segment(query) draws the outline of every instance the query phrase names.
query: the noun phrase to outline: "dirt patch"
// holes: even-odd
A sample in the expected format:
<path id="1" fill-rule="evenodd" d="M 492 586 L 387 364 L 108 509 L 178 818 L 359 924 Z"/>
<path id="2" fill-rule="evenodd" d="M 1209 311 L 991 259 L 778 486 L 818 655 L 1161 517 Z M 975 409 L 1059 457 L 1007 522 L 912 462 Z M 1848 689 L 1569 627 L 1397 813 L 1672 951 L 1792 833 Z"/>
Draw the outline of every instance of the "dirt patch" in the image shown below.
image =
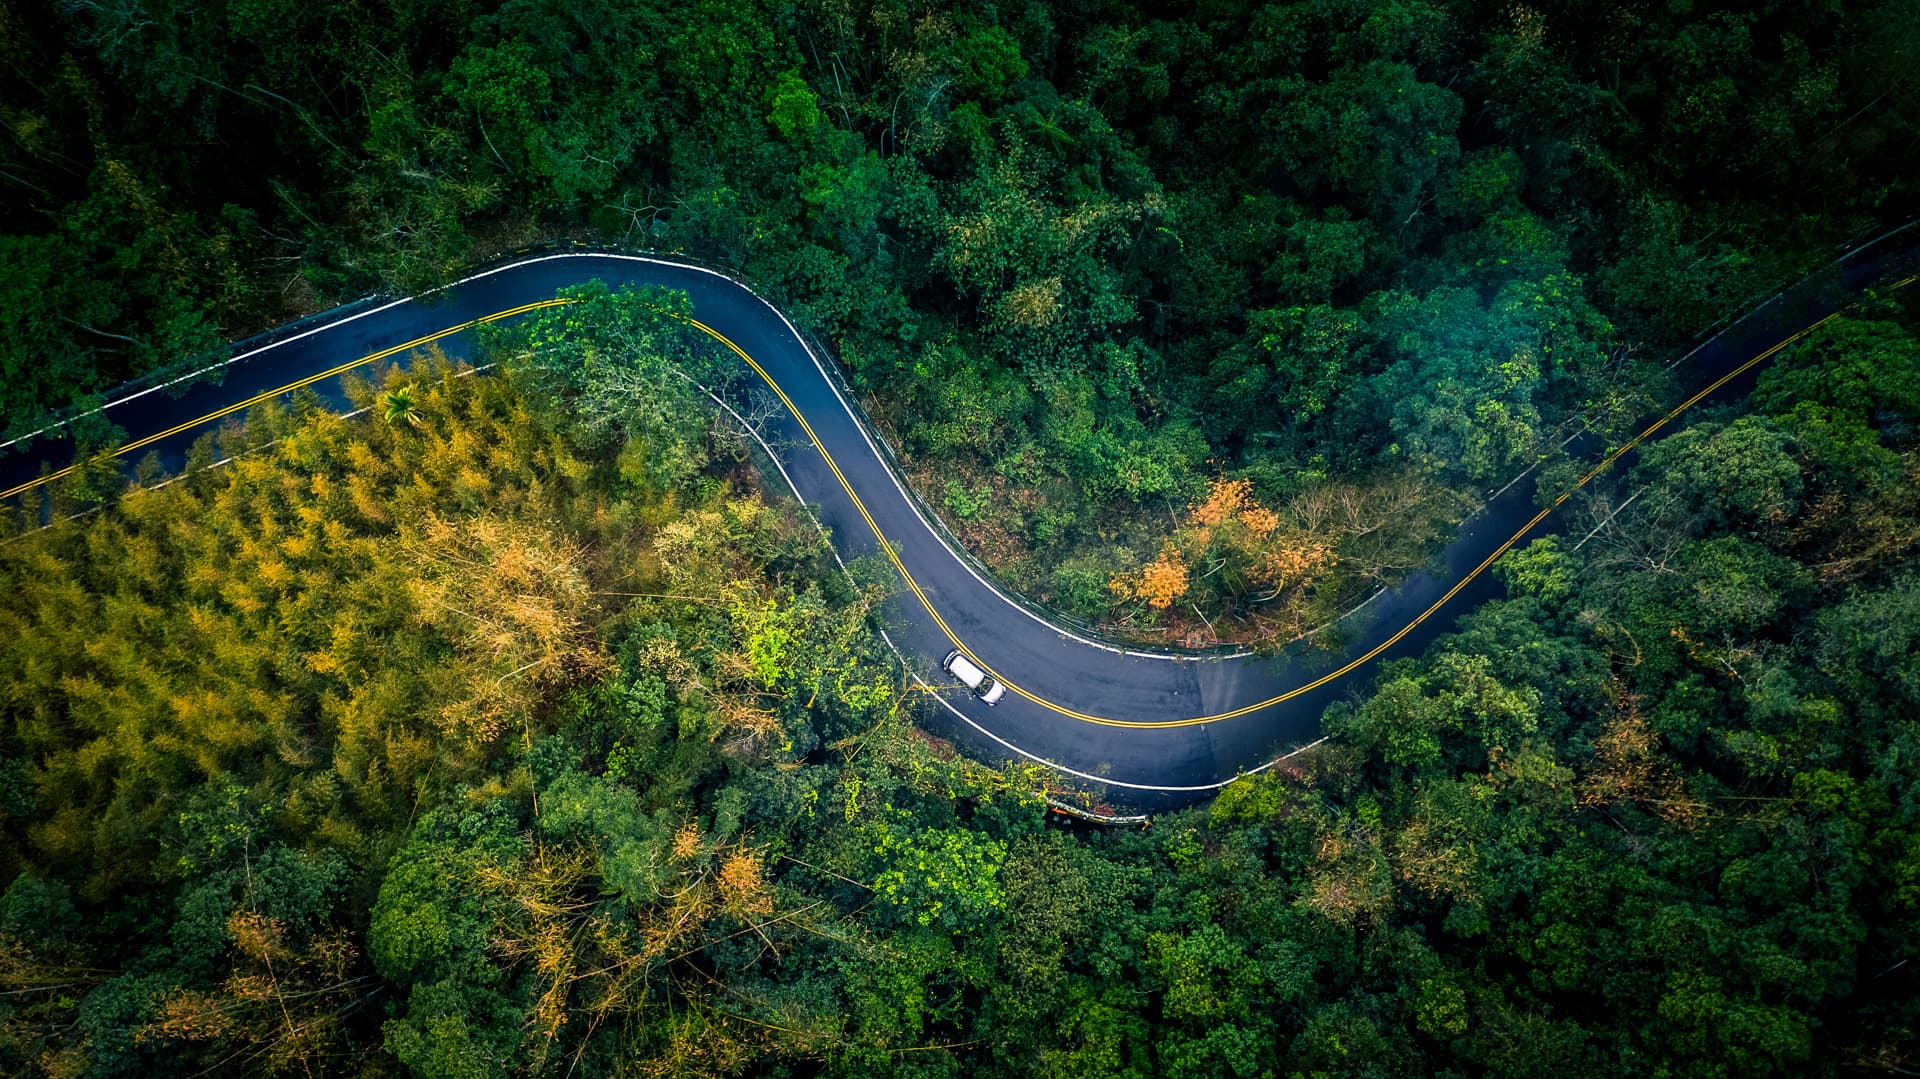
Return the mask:
<path id="1" fill-rule="evenodd" d="M 1039 503 L 1037 494 L 1013 486 L 1003 477 L 968 462 L 949 462 L 938 468 L 912 460 L 902 462 L 906 478 L 943 524 L 976 559 L 1017 588 L 1031 584 L 1025 578 L 1031 571 L 1032 547 L 1024 534 L 1027 514 Z M 961 517 L 945 504 L 949 484 L 955 484 L 969 503 L 980 507 L 973 516 Z"/>

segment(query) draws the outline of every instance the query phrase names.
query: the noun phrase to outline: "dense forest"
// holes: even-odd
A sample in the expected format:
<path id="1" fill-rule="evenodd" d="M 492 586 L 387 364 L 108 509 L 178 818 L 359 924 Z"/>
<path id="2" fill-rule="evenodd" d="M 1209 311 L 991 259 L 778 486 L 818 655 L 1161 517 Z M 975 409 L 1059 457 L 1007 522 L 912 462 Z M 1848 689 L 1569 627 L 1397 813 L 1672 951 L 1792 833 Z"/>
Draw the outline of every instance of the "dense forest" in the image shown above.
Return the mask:
<path id="1" fill-rule="evenodd" d="M 925 705 L 880 637 L 887 570 L 838 564 L 806 515 L 763 483 L 750 442 L 683 377 L 709 362 L 659 321 L 676 299 L 583 292 L 580 303 L 484 340 L 487 373 L 429 354 L 356 384 L 354 419 L 294 398 L 204 442 L 180 477 L 89 467 L 5 515 L 0 565 L 0 1069 L 10 1074 L 1122 1076 L 1908 1074 L 1920 1064 L 1920 357 L 1920 313 L 1873 293 L 1775 360 L 1750 398 L 1701 415 L 1580 496 L 1582 528 L 1504 556 L 1506 594 L 1327 713 L 1325 745 L 1146 828 L 1092 828 L 1049 812 L 1054 777 L 969 761 L 915 726 Z M 1363 0 L 1169 5 L 571 0 L 0 0 L 0 420 L 9 438 L 132 379 L 185 369 L 229 340 L 367 293 L 424 290 L 501 251 L 560 237 L 690 253 L 763 286 L 824 337 L 923 497 L 1002 580 L 1067 616 L 1142 640 L 1284 644 L 1374 586 L 1420 566 L 1484 496 L 1584 429 L 1609 442 L 1676 393 L 1666 363 L 1769 291 L 1913 215 L 1920 175 L 1920 6 L 1909 0 L 1578 4 Z"/>

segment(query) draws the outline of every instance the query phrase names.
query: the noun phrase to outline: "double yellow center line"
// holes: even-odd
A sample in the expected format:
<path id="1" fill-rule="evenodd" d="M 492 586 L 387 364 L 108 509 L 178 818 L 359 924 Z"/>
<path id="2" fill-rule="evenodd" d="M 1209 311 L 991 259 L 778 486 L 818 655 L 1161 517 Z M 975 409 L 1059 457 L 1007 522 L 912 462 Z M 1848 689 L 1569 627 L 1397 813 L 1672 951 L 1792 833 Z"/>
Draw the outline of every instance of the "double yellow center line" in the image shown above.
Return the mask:
<path id="1" fill-rule="evenodd" d="M 134 440 L 85 461 L 79 461 L 31 480 L 0 491 L 0 499 L 5 499 L 69 475 L 93 461 L 123 457 L 171 437 L 282 395 L 409 350 L 424 346 L 482 325 L 545 308 L 560 306 L 570 302 L 562 299 L 549 299 L 520 306 L 474 319 L 324 370 L 283 386 L 262 392 L 194 419 Z"/>
<path id="2" fill-rule="evenodd" d="M 1287 692 L 1228 711 L 1208 715 L 1161 721 L 1125 720 L 1087 714 L 1047 700 L 1013 682 L 978 656 L 954 633 L 898 555 L 835 460 L 794 402 L 768 371 L 735 342 L 711 326 L 694 318 L 689 323 L 733 352 L 769 386 L 800 425 L 878 541 L 886 556 L 942 633 L 959 650 L 1013 692 L 1050 711 L 1083 722 L 1111 727 L 1146 729 L 1193 726 L 1241 717 L 1285 702 L 1334 682 L 1377 658 L 1437 612 L 1576 492 L 1685 412 L 1728 383 L 1841 315 L 1837 310 L 1739 365 L 1678 405 L 1588 471 L 1549 507 L 1542 509 L 1415 618 L 1379 644 L 1332 671 Z M 386 349 L 253 396 L 206 415 L 120 446 L 104 456 L 120 457 L 171 436 L 314 383 L 485 324 L 575 302 L 555 297 L 483 316 Z M 3 499 L 74 472 L 78 463 L 0 492 Z M 1904 288 L 1920 278 L 1917 274 L 1893 284 L 1892 289 Z"/>

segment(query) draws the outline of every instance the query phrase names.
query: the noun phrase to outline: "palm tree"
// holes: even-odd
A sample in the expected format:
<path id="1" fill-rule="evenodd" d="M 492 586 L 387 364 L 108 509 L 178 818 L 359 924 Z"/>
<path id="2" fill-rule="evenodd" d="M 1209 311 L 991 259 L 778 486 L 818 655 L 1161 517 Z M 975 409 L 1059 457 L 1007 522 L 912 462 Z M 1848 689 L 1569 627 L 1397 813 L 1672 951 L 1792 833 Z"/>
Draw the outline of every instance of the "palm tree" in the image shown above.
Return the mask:
<path id="1" fill-rule="evenodd" d="M 380 397 L 384 419 L 389 423 L 397 423 L 403 421 L 417 428 L 423 427 L 423 421 L 411 387 L 402 386 L 385 392 Z"/>

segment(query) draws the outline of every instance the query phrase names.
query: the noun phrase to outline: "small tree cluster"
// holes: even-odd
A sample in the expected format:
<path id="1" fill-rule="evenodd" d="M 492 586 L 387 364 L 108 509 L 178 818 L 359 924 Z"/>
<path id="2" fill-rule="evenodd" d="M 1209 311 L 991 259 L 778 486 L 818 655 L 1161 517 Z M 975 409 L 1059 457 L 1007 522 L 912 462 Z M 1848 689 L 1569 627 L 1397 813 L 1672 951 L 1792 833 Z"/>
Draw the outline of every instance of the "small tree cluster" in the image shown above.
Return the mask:
<path id="1" fill-rule="evenodd" d="M 1259 502 L 1250 480 L 1217 477 L 1204 498 L 1194 505 L 1155 558 L 1137 571 L 1114 574 L 1108 588 L 1123 604 L 1143 604 L 1153 612 L 1164 611 L 1183 599 L 1198 613 L 1211 609 L 1252 624 L 1255 639 L 1288 639 L 1309 625 L 1316 586 L 1334 569 L 1337 559 L 1334 535 L 1293 513 L 1283 514 Z"/>

